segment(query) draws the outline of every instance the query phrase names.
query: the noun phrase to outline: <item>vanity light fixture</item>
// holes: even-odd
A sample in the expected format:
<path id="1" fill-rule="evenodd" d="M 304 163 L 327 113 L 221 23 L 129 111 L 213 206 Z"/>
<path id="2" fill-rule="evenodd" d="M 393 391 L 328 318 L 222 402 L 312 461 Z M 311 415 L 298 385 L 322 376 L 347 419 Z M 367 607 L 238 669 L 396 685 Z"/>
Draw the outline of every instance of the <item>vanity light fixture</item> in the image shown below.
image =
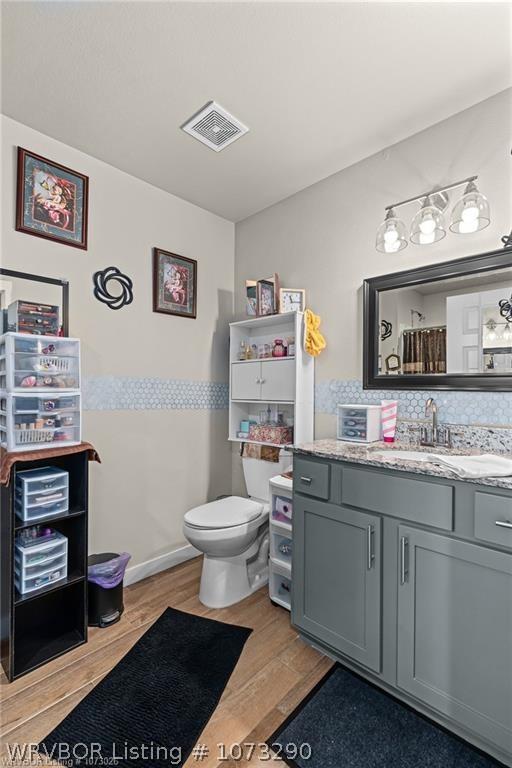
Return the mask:
<path id="1" fill-rule="evenodd" d="M 395 253 L 407 246 L 406 230 L 404 222 L 396 216 L 392 207 L 387 209 L 386 216 L 384 220 L 377 231 L 376 242 L 376 249 L 381 252 L 386 253 Z"/>
<path id="2" fill-rule="evenodd" d="M 469 234 L 483 229 L 489 225 L 490 221 L 490 210 L 488 200 L 483 194 L 479 192 L 474 182 L 470 181 L 467 185 L 463 195 L 453 208 L 450 226 L 451 231 L 458 234 Z"/>
<path id="3" fill-rule="evenodd" d="M 439 241 L 445 237 L 447 228 L 444 215 L 449 203 L 448 191 L 465 186 L 464 193 L 453 209 L 449 229 L 456 234 L 469 234 L 485 228 L 490 222 L 490 212 L 488 199 L 476 188 L 477 176 L 472 176 L 430 191 L 387 206 L 385 219 L 378 229 L 376 239 L 376 250 L 385 253 L 395 253 L 407 246 L 406 228 L 404 222 L 395 213 L 396 208 L 412 203 L 420 203 L 421 207 L 413 218 L 410 234 L 410 241 L 417 245 L 428 245 Z"/>

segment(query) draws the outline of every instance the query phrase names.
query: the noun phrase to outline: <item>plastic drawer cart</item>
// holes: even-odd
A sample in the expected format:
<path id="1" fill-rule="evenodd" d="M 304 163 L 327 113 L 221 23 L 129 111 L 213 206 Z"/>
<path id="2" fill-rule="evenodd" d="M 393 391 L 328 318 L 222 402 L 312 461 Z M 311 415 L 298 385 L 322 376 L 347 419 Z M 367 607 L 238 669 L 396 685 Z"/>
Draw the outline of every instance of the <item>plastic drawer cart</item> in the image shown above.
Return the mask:
<path id="1" fill-rule="evenodd" d="M 79 444 L 81 440 L 81 397 L 79 392 L 53 394 L 19 393 L 12 394 L 0 391 L 0 445 L 10 452 L 33 450 L 53 447 Z"/>
<path id="2" fill-rule="evenodd" d="M 26 392 L 27 390 L 39 392 L 71 391 L 80 389 L 80 340 L 73 338 L 50 336 L 39 336 L 11 332 L 0 336 L 0 390 L 8 392 Z"/>
<path id="3" fill-rule="evenodd" d="M 17 472 L 15 484 L 15 508 L 16 514 L 24 523 L 35 522 L 69 511 L 69 472 L 53 467 L 42 467 L 34 469 Z"/>
<path id="4" fill-rule="evenodd" d="M 53 530 L 50 535 L 33 542 L 18 539 L 15 544 L 15 579 L 15 585 L 20 594 L 24 595 L 64 579 L 67 577 L 67 564 L 68 542 L 66 537 Z"/>
<path id="5" fill-rule="evenodd" d="M 273 477 L 270 481 L 270 492 L 271 506 L 269 527 L 270 541 L 269 592 L 271 601 L 291 611 L 292 564 L 291 563 L 293 542 L 292 529 L 293 506 L 292 493 L 292 480 L 280 475 Z"/>

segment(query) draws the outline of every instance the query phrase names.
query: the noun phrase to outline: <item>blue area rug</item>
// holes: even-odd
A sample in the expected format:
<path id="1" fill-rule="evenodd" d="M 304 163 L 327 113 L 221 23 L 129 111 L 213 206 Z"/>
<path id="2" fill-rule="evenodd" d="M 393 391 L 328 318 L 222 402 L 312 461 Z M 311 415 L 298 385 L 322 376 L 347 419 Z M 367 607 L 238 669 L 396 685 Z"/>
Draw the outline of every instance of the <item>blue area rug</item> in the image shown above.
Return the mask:
<path id="1" fill-rule="evenodd" d="M 172 766 L 182 766 L 215 709 L 252 629 L 219 622 L 168 608 L 112 670 L 39 745 L 39 753 L 70 768 L 79 766 L 145 768 L 168 768 Z"/>
<path id="2" fill-rule="evenodd" d="M 417 713 L 394 698 L 340 665 L 335 665 L 278 730 L 267 742 L 288 765 L 300 768 L 495 768 L 501 764 Z"/>

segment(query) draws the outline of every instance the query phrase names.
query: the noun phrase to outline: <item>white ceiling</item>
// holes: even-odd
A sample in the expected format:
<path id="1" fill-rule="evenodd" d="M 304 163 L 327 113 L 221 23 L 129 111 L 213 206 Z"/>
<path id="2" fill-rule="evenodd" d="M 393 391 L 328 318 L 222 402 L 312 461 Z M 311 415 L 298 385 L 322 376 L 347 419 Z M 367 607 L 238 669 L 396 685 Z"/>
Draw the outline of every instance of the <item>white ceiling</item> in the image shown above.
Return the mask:
<path id="1" fill-rule="evenodd" d="M 511 3 L 301 3 L 48 2 L 40 1 L 2 3 L 3 112 L 15 119 L 181 197 L 236 222 L 353 163 L 512 85 Z M 182 132 L 179 125 L 212 98 L 249 126 L 251 132 L 217 154 Z"/>

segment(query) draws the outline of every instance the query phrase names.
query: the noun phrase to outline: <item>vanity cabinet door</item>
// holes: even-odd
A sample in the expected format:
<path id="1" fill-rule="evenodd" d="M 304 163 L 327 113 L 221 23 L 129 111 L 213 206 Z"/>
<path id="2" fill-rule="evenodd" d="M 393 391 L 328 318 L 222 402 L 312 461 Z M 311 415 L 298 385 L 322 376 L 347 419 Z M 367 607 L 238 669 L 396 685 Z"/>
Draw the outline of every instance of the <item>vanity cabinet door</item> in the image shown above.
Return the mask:
<path id="1" fill-rule="evenodd" d="M 292 605 L 292 621 L 299 628 L 345 655 L 380 673 L 381 623 L 381 520 L 378 516 L 305 498 L 295 493 L 294 500 L 294 531 Z"/>
<path id="2" fill-rule="evenodd" d="M 262 400 L 273 402 L 276 401 L 295 401 L 295 359 L 275 359 L 261 362 L 261 396 Z"/>
<path id="3" fill-rule="evenodd" d="M 399 526 L 398 648 L 398 683 L 399 687 L 508 752 L 512 754 L 512 555 L 425 531 Z"/>
<path id="4" fill-rule="evenodd" d="M 261 396 L 261 364 L 258 360 L 253 362 L 236 362 L 231 364 L 231 398 L 235 400 L 243 400 L 248 401 L 255 400 L 259 400 Z"/>

